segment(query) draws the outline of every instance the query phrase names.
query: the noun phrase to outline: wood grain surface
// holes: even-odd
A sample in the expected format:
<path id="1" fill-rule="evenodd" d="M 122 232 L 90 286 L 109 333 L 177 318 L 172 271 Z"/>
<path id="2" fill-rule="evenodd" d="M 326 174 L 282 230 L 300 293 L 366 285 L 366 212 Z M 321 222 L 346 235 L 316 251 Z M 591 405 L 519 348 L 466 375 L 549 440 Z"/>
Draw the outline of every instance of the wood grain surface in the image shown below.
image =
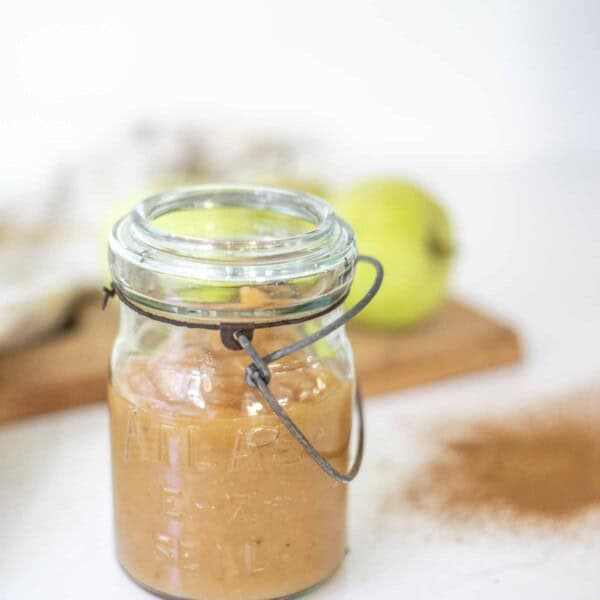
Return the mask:
<path id="1" fill-rule="evenodd" d="M 518 362 L 522 356 L 518 335 L 508 326 L 456 300 L 449 300 L 431 320 L 414 329 L 398 333 L 378 332 L 353 326 L 347 328 L 353 346 L 359 380 L 366 397 L 450 377 Z"/>
<path id="2" fill-rule="evenodd" d="M 458 301 L 449 300 L 433 319 L 417 328 L 399 333 L 376 332 L 352 326 L 348 330 L 355 354 L 358 374 L 364 394 L 370 396 L 448 377 L 516 362 L 521 358 L 518 336 L 509 327 Z M 117 310 L 100 311 L 100 297 L 84 299 L 76 310 L 72 326 L 32 346 L 0 355 L 0 422 L 105 400 L 109 357 L 117 326 Z"/>

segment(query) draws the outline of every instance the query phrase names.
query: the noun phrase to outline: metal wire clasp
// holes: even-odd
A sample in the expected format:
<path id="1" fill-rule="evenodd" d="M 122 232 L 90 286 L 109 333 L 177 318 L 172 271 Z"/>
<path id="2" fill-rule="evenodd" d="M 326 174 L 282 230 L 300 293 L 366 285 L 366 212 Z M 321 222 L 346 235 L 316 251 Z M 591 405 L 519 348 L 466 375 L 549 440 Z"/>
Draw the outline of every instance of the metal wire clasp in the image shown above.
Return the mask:
<path id="1" fill-rule="evenodd" d="M 247 368 L 245 374 L 245 381 L 251 387 L 257 388 L 271 409 L 290 433 L 320 468 L 335 480 L 344 483 L 352 481 L 356 476 L 361 466 L 364 448 L 364 416 L 362 396 L 357 384 L 355 395 L 355 404 L 359 420 L 358 431 L 357 449 L 351 466 L 348 472 L 344 473 L 336 469 L 311 443 L 293 421 L 271 392 L 268 386 L 271 378 L 269 363 L 300 350 L 325 337 L 346 323 L 368 304 L 375 295 L 380 287 L 383 279 L 383 268 L 380 262 L 372 257 L 362 255 L 356 260 L 370 263 L 376 270 L 376 277 L 370 288 L 363 298 L 349 310 L 320 330 L 294 343 L 263 357 L 257 352 L 246 333 L 240 330 L 233 333 L 233 338 L 250 357 L 253 361 Z"/>

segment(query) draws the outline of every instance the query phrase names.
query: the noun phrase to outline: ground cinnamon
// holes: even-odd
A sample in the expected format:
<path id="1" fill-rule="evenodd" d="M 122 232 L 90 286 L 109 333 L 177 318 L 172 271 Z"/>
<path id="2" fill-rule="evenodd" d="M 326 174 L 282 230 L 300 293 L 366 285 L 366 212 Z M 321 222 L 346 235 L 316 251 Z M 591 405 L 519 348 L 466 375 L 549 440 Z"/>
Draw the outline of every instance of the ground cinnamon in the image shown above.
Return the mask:
<path id="1" fill-rule="evenodd" d="M 386 508 L 392 509 L 401 503 L 447 516 L 465 518 L 482 512 L 541 519 L 568 520 L 595 506 L 600 506 L 600 389 L 593 392 L 579 393 L 526 414 L 516 413 L 502 419 L 470 422 L 453 426 L 442 431 L 438 451 L 430 462 L 398 494 L 398 490 L 387 499 Z"/>

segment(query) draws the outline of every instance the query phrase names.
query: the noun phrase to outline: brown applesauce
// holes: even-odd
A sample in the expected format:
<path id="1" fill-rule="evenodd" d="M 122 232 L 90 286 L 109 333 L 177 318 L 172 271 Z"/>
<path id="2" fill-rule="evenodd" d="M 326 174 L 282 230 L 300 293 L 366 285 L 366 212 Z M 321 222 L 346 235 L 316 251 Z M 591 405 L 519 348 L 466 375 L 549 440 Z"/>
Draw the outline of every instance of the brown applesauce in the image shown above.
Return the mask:
<path id="1" fill-rule="evenodd" d="M 277 598 L 310 588 L 333 573 L 344 557 L 346 549 L 346 486 L 330 478 L 312 461 L 265 404 L 259 393 L 244 382 L 244 371 L 250 361 L 246 354 L 225 349 L 217 332 L 177 329 L 148 356 L 131 355 L 114 368 L 110 402 L 115 526 L 118 559 L 130 576 L 149 589 L 172 597 L 201 600 L 252 600 Z M 352 380 L 335 369 L 324 353 L 303 351 L 271 364 L 271 390 L 306 436 L 337 469 L 347 469 L 353 387 Z M 253 343 L 262 355 L 293 341 L 285 328 L 256 330 Z"/>

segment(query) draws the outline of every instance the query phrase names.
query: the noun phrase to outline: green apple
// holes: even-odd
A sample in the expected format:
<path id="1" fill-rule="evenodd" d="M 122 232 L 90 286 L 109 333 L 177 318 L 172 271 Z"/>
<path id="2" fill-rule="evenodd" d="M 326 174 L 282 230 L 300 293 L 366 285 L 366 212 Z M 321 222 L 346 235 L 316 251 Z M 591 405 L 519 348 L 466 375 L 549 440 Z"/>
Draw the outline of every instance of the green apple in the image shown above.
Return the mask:
<path id="1" fill-rule="evenodd" d="M 214 206 L 210 207 L 186 209 L 166 213 L 153 220 L 152 224 L 155 228 L 173 234 L 196 238 L 255 239 L 266 237 L 276 238 L 304 233 L 313 228 L 312 223 L 305 219 L 265 209 L 261 209 L 244 206 Z"/>
<path id="2" fill-rule="evenodd" d="M 104 269 L 105 276 L 109 278 L 108 265 L 108 252 L 107 241 L 111 230 L 115 222 L 123 216 L 130 212 L 137 204 L 146 198 L 167 189 L 187 185 L 196 185 L 202 182 L 199 178 L 185 175 L 165 175 L 147 183 L 135 191 L 125 197 L 115 198 L 108 203 L 101 225 L 99 232 L 99 240 L 102 249 L 101 254 L 101 258 Z"/>
<path id="3" fill-rule="evenodd" d="M 191 303 L 208 304 L 218 304 L 235 302 L 239 301 L 239 293 L 238 288 L 234 287 L 215 286 L 209 282 L 203 286 L 197 286 L 186 288 L 179 290 L 178 295 L 181 299 Z"/>
<path id="4" fill-rule="evenodd" d="M 116 198 L 107 206 L 106 223 L 109 231 L 113 224 L 121 217 L 128 213 L 140 202 L 146 198 L 167 190 L 188 185 L 197 185 L 203 182 L 200 178 L 184 175 L 164 175 L 164 176 L 148 182 L 140 188 L 125 197 Z"/>
<path id="5" fill-rule="evenodd" d="M 332 200 L 336 212 L 352 226 L 355 231 L 359 253 L 372 255 L 382 261 L 385 271 L 384 283 L 375 298 L 354 320 L 365 325 L 382 328 L 399 328 L 411 326 L 430 316 L 440 305 L 445 297 L 448 277 L 454 246 L 449 220 L 443 208 L 418 186 L 408 181 L 390 178 L 363 181 L 337 193 Z M 362 297 L 372 281 L 372 270 L 360 264 L 349 297 L 349 304 L 353 304 Z"/>

